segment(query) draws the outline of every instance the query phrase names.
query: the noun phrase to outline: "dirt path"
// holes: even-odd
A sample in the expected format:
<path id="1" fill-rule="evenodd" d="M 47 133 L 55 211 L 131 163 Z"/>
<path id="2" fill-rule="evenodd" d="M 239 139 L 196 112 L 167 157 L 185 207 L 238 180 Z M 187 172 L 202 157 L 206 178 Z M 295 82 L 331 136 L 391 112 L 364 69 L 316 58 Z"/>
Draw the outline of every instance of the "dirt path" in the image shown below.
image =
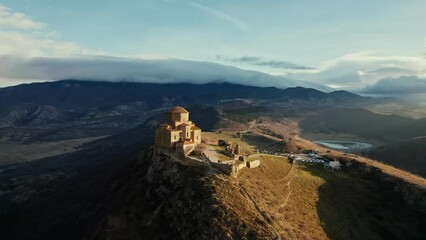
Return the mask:
<path id="1" fill-rule="evenodd" d="M 204 153 L 209 160 L 213 162 L 218 162 L 218 158 L 216 150 L 213 147 L 209 146 L 208 147 L 205 151 L 204 149 Z"/>
<path id="2" fill-rule="evenodd" d="M 237 181 L 237 183 L 239 187 L 244 193 L 243 197 L 245 197 L 249 202 L 252 206 L 264 220 L 265 222 L 265 224 L 267 224 L 276 236 L 275 240 L 276 239 L 281 239 L 281 236 L 278 230 L 270 223 L 272 220 L 270 216 L 268 216 L 266 212 L 261 210 L 258 204 L 257 203 L 244 187 L 241 185 L 239 181 Z"/>
<path id="3" fill-rule="evenodd" d="M 294 179 L 298 176 L 298 171 L 299 167 L 300 166 L 296 165 L 296 172 L 294 176 L 287 182 L 288 194 L 284 203 L 280 205 L 280 208 L 282 208 L 286 206 L 290 198 L 291 194 L 291 184 Z M 290 175 L 290 173 L 292 169 L 291 169 L 289 173 Z M 295 164 L 297 163 L 292 163 Z M 292 167 L 293 169 L 293 166 Z"/>
<path id="4" fill-rule="evenodd" d="M 238 187 L 241 189 L 244 194 L 242 194 L 244 198 L 246 198 L 250 204 L 258 213 L 263 218 L 265 222 L 274 233 L 276 235 L 276 239 L 281 239 L 281 235 L 277 228 L 271 223 L 272 219 L 266 212 L 261 209 L 259 205 L 256 201 L 240 182 L 237 180 Z M 286 175 L 281 181 L 291 176 L 292 172 L 294 172 L 293 168 L 294 170 L 295 168 L 295 174 L 291 178 L 286 184 L 288 188 L 288 194 L 285 201 L 280 207 L 281 208 L 285 207 L 290 198 L 291 194 L 291 184 L 294 179 L 298 176 L 298 170 L 299 166 L 294 164 L 293 164 L 290 169 Z M 287 227 L 287 223 L 284 222 L 284 223 Z"/>
<path id="5" fill-rule="evenodd" d="M 257 120 L 252 120 L 254 121 L 251 121 L 248 123 L 249 127 L 247 130 L 248 131 L 252 131 L 254 127 L 255 127 L 259 124 L 257 124 Z"/>

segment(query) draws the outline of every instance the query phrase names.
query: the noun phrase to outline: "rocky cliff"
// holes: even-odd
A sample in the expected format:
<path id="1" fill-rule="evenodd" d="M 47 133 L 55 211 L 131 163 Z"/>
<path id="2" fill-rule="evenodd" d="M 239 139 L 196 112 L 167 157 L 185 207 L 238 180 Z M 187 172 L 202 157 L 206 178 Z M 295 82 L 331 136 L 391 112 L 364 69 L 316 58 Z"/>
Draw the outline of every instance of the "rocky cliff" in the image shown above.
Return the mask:
<path id="1" fill-rule="evenodd" d="M 139 156 L 133 168 L 133 176 L 119 179 L 113 184 L 110 194 L 107 198 L 110 203 L 108 207 L 110 210 L 107 216 L 99 223 L 90 239 L 230 239 L 249 239 L 256 237 L 235 216 L 229 215 L 226 208 L 221 202 L 216 193 L 217 189 L 215 183 L 219 177 L 214 170 L 202 163 L 186 161 L 176 161 L 151 149 Z"/>

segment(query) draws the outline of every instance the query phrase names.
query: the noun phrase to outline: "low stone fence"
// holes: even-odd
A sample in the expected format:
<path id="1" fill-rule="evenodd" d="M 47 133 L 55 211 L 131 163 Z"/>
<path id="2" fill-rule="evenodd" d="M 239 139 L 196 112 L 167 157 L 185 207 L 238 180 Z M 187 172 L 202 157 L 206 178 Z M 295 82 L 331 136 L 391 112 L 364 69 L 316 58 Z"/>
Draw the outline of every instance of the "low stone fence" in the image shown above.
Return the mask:
<path id="1" fill-rule="evenodd" d="M 248 160 L 246 166 L 251 169 L 251 168 L 255 168 L 259 166 L 260 166 L 260 161 L 258 158 L 257 160 L 249 161 Z"/>
<path id="2" fill-rule="evenodd" d="M 221 162 L 218 163 L 211 161 L 203 152 L 202 155 L 211 166 L 230 176 L 237 176 L 240 170 L 246 167 L 252 169 L 250 168 L 255 168 L 259 166 L 260 165 L 260 161 L 259 159 L 251 161 L 249 161 L 243 158 L 244 159 L 243 161 L 237 160 L 233 160 Z"/>

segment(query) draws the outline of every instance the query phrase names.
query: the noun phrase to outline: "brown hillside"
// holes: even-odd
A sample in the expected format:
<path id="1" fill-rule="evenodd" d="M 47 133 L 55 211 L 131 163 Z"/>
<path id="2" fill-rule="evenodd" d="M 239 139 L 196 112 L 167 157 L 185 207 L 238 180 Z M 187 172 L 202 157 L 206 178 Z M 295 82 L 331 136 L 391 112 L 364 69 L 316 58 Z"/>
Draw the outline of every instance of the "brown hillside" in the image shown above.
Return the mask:
<path id="1" fill-rule="evenodd" d="M 279 236 L 283 239 L 365 239 L 366 235 L 370 239 L 416 239 L 426 236 L 424 231 L 418 227 L 425 224 L 424 215 L 404 204 L 402 198 L 396 194 L 390 189 L 382 187 L 378 182 L 361 178 L 354 169 L 347 169 L 338 173 L 326 170 L 317 165 L 291 165 L 286 158 L 264 155 L 261 157 L 262 165 L 256 169 L 244 169 L 237 179 L 223 177 L 216 179 L 216 194 L 227 209 L 225 218 L 231 218 L 235 217 L 255 235 L 260 239 L 270 239 Z"/>

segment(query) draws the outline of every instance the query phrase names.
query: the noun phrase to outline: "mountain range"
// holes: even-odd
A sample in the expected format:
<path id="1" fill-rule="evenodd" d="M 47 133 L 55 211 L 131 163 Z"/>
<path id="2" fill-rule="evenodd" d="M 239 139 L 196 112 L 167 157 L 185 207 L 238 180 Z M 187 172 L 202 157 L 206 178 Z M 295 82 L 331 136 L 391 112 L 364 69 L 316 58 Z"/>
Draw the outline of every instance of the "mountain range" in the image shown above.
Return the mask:
<path id="1" fill-rule="evenodd" d="M 189 106 L 195 104 L 217 104 L 228 99 L 249 99 L 256 100 L 259 104 L 270 105 L 269 102 L 276 107 L 291 109 L 315 108 L 348 104 L 357 104 L 373 100 L 344 91 L 325 93 L 314 89 L 298 87 L 283 89 L 272 87 L 257 87 L 228 83 L 191 84 L 186 83 L 166 84 L 123 82 L 109 82 L 70 80 L 62 81 L 25 84 L 0 89 L 0 130 L 3 134 L 2 139 L 21 141 L 47 140 L 56 135 L 63 139 L 87 136 L 98 136 L 113 133 L 136 126 L 155 112 L 176 105 Z M 32 127 L 31 131 L 27 131 L 26 127 Z M 8 131 L 14 126 L 13 132 Z"/>

